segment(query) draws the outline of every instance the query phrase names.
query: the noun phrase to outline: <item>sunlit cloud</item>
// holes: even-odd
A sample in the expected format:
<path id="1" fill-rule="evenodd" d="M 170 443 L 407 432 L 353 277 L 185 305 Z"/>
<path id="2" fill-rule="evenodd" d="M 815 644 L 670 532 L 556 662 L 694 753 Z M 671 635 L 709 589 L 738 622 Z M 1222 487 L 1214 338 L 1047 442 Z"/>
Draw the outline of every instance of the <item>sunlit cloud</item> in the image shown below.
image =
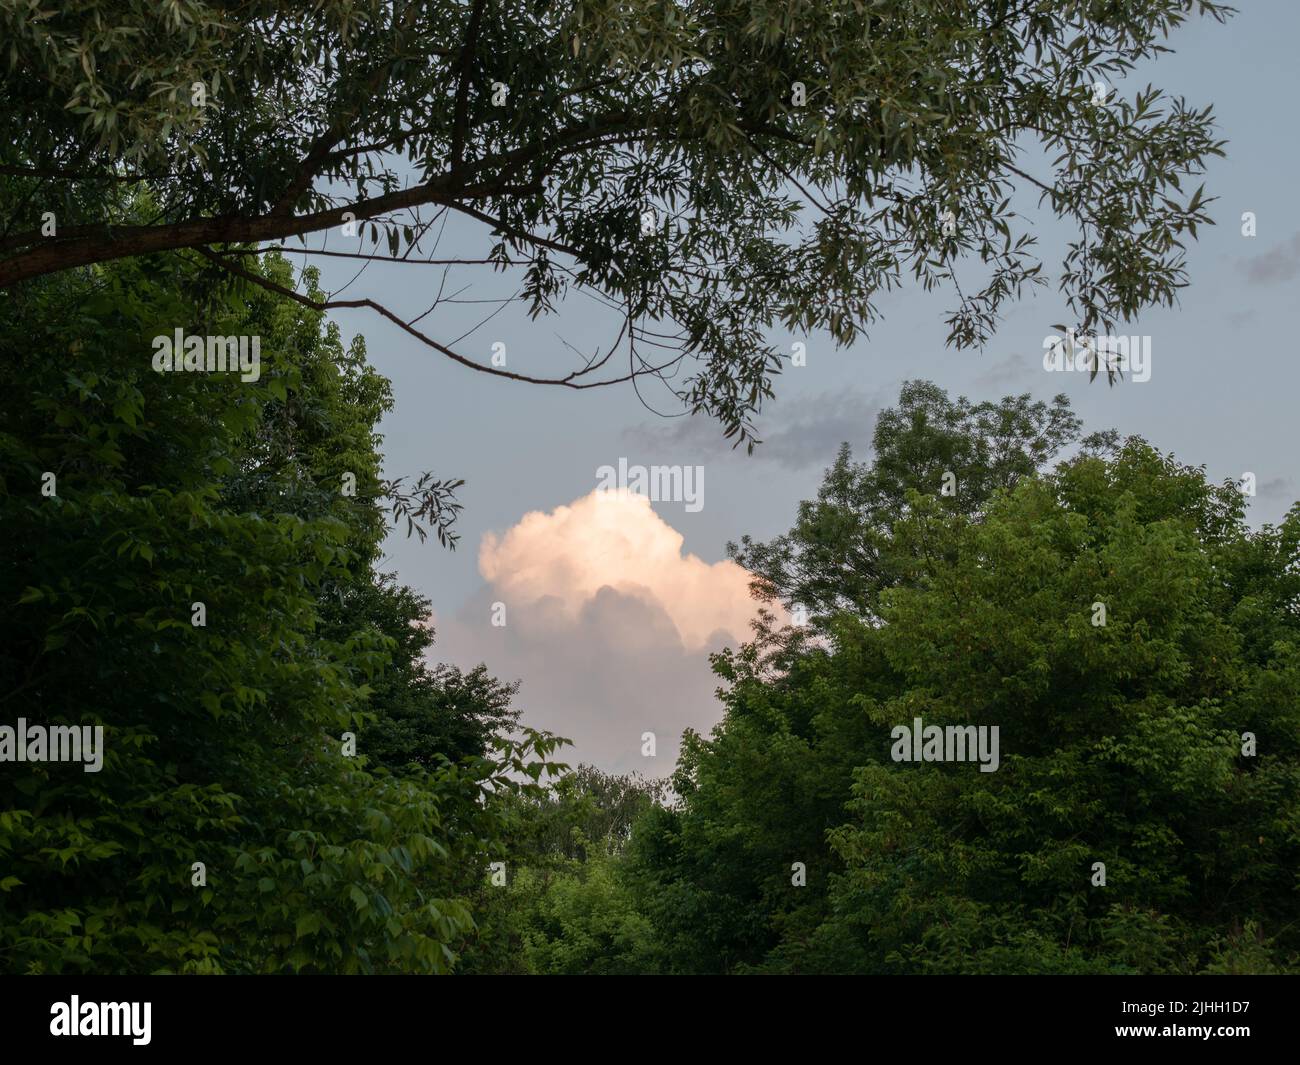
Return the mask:
<path id="1" fill-rule="evenodd" d="M 487 534 L 479 551 L 480 574 L 511 604 L 533 603 L 550 596 L 560 601 L 573 619 L 604 588 L 655 603 L 669 616 L 686 650 L 700 650 L 720 635 L 735 640 L 747 638 L 755 607 L 748 590 L 749 573 L 729 559 L 710 564 L 682 550 L 684 537 L 660 518 L 644 496 L 619 491 L 597 491 L 548 513 L 530 512 L 502 537 Z"/>
<path id="2" fill-rule="evenodd" d="M 612 771 L 664 776 L 673 770 L 683 728 L 706 732 L 722 717 L 707 653 L 748 640 L 757 605 L 748 592 L 749 573 L 731 561 L 708 562 L 683 550 L 683 536 L 657 515 L 647 499 L 624 492 L 593 493 L 567 505 L 527 514 L 503 534 L 484 537 L 478 561 L 486 587 L 452 616 L 441 617 L 433 657 L 468 667 L 482 660 L 499 678 L 524 680 L 518 699 L 525 724 L 572 738 L 576 746 L 562 755 L 569 762 L 587 761 Z M 642 755 L 645 733 L 655 734 L 655 756 Z M 506 624 L 492 625 L 494 608 Z"/>

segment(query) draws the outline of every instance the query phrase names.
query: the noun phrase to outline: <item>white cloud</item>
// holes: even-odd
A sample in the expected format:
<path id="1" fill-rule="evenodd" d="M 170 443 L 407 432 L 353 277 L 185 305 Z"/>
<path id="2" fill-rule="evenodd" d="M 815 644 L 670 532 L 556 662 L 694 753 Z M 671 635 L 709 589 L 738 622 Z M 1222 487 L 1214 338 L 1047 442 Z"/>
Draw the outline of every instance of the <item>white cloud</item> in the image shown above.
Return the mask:
<path id="1" fill-rule="evenodd" d="M 718 633 L 735 640 L 747 637 L 754 607 L 748 591 L 749 574 L 729 559 L 709 565 L 694 555 L 682 553 L 683 536 L 656 515 L 646 497 L 623 491 L 596 492 L 548 513 L 530 512 L 501 538 L 488 533 L 479 552 L 480 572 L 508 604 L 535 603 L 547 596 L 555 596 L 573 618 L 604 588 L 658 605 L 671 620 L 687 650 L 697 650 L 713 642 Z"/>
<path id="2" fill-rule="evenodd" d="M 708 562 L 682 551 L 683 537 L 656 514 L 647 499 L 625 493 L 594 493 L 552 511 L 528 513 L 502 536 L 486 535 L 479 553 L 480 571 L 489 586 L 440 624 L 433 657 L 468 667 L 482 660 L 501 679 L 523 679 L 519 700 L 525 724 L 570 737 L 576 746 L 561 753 L 563 760 L 592 762 L 608 770 L 664 776 L 673 771 L 682 730 L 689 726 L 706 733 L 722 716 L 707 652 L 748 639 L 756 605 L 748 591 L 749 573 L 731 561 Z M 655 732 L 657 757 L 641 756 L 642 733 Z M 506 626 L 491 625 L 492 603 L 506 604 Z"/>

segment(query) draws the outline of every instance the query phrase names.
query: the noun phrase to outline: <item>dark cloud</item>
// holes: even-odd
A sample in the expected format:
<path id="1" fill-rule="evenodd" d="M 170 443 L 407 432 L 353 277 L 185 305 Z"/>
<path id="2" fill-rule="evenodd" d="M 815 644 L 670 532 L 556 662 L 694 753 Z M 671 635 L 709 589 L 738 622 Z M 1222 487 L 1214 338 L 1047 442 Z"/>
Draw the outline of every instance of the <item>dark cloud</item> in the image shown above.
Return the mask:
<path id="1" fill-rule="evenodd" d="M 792 470 L 830 466 L 841 443 L 848 441 L 856 452 L 866 452 L 882 404 L 854 390 L 807 396 L 780 398 L 757 423 L 757 435 L 762 441 L 751 458 L 773 462 Z M 625 431 L 624 438 L 636 447 L 654 453 L 691 455 L 694 463 L 736 453 L 715 422 L 697 416 L 660 426 L 639 427 Z"/>
<path id="2" fill-rule="evenodd" d="M 1022 355 L 1013 354 L 990 365 L 977 376 L 976 383 L 982 387 L 992 389 L 999 389 L 1017 382 L 1022 382 L 1042 369 L 1042 359 L 1029 359 Z"/>
<path id="3" fill-rule="evenodd" d="M 1263 285 L 1289 281 L 1300 275 L 1300 231 L 1288 241 L 1276 246 L 1265 253 L 1246 260 L 1245 267 L 1246 277 L 1250 282 Z"/>
<path id="4" fill-rule="evenodd" d="M 1289 500 L 1294 498 L 1294 484 L 1292 478 L 1279 476 L 1264 482 L 1257 487 L 1257 496 L 1267 499 L 1285 499 Z"/>

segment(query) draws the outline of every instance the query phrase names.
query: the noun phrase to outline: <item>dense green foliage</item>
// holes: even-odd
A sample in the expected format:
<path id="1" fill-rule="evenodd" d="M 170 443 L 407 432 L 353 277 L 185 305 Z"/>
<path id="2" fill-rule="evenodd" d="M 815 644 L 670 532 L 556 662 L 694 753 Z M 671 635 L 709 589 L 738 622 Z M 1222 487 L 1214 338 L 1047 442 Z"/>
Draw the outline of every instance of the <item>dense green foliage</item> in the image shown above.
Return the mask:
<path id="1" fill-rule="evenodd" d="M 625 975 L 655 971 L 658 965 L 658 935 L 641 911 L 624 875 L 624 855 L 633 824 L 664 798 L 662 786 L 635 776 L 613 776 L 583 765 L 544 794 L 521 796 L 510 803 L 514 817 L 508 837 L 511 859 L 505 885 L 485 887 L 478 901 L 479 929 L 464 956 L 461 972 L 484 973 Z"/>
<path id="2" fill-rule="evenodd" d="M 391 403 L 386 382 L 367 367 L 361 342 L 346 350 L 318 314 L 255 288 L 239 293 L 209 268 L 174 256 L 118 264 L 92 277 L 66 274 L 0 297 L 0 523 L 7 544 L 0 574 L 0 686 L 4 724 L 103 724 L 106 758 L 97 774 L 68 763 L 6 763 L 0 776 L 0 967 L 11 972 L 445 971 L 473 922 L 466 895 L 500 845 L 502 816 L 491 794 L 508 792 L 545 738 L 497 752 L 497 728 L 513 722 L 509 688 L 476 671 L 425 671 L 424 601 L 373 572 L 384 530 L 375 422 Z M 255 382 L 220 373 L 154 373 L 150 338 L 177 327 L 192 333 L 261 335 L 261 377 Z M 409 759 L 423 767 L 394 776 L 383 768 L 406 733 L 419 733 Z M 290 284 L 288 265 L 272 259 L 267 274 Z M 346 732 L 357 736 L 357 757 L 344 751 Z M 341 490 L 345 474 L 356 476 L 356 495 Z"/>
<path id="3" fill-rule="evenodd" d="M 372 705 L 382 707 L 384 712 L 366 728 L 365 752 L 370 759 L 396 771 L 412 765 L 429 770 L 447 761 L 487 756 L 496 737 L 512 733 L 519 725 L 519 711 L 511 705 L 520 684 L 499 682 L 481 664 L 468 671 L 449 665 L 427 666 L 426 657 L 434 642 L 434 634 L 425 621 L 432 605 L 408 587 L 399 587 L 390 575 L 373 582 L 358 583 L 348 588 L 344 596 L 327 604 L 325 612 L 341 629 L 364 620 L 396 644 L 390 665 L 370 683 Z"/>

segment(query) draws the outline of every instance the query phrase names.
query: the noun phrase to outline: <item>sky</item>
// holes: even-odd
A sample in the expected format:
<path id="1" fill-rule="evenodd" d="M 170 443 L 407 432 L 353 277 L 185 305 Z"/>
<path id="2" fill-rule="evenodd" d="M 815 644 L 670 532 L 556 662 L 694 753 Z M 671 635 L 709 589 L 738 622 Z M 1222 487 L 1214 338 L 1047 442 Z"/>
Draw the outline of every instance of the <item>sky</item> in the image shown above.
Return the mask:
<path id="1" fill-rule="evenodd" d="M 733 451 L 714 422 L 681 416 L 670 394 L 625 386 L 581 392 L 509 382 L 461 368 L 366 309 L 331 311 L 346 337 L 364 335 L 370 362 L 391 380 L 397 407 L 381 424 L 387 476 L 429 471 L 465 480 L 456 552 L 394 532 L 386 543 L 385 567 L 433 602 L 434 658 L 468 668 L 482 661 L 501 680 L 520 679 L 523 722 L 573 739 L 564 760 L 659 778 L 672 772 L 684 727 L 706 733 L 723 715 L 707 653 L 745 640 L 753 608 L 744 571 L 726 558 L 725 544 L 746 534 L 765 540 L 790 528 L 800 500 L 812 497 L 842 440 L 865 460 L 877 413 L 894 404 L 905 379 L 926 378 L 975 402 L 1026 393 L 1043 400 L 1065 391 L 1087 428 L 1138 434 L 1219 482 L 1253 471 L 1258 488 L 1248 513 L 1255 524 L 1279 521 L 1299 495 L 1300 369 L 1289 341 L 1300 288 L 1300 218 L 1294 204 L 1300 149 L 1292 110 L 1300 96 L 1293 42 L 1300 38 L 1300 5 L 1290 0 L 1246 0 L 1228 25 L 1194 18 L 1168 42 L 1177 50 L 1114 86 L 1129 95 L 1149 81 L 1199 107 L 1213 103 L 1228 157 L 1211 161 L 1205 180 L 1215 222 L 1188 251 L 1189 284 L 1176 307 L 1148 311 L 1123 331 L 1151 337 L 1151 379 L 1117 384 L 1043 369 L 1043 340 L 1067 314 L 1054 282 L 1013 307 L 984 351 L 960 351 L 944 346 L 952 293 L 907 288 L 882 298 L 883 320 L 851 347 L 837 350 L 825 335 L 771 334 L 782 347 L 806 343 L 806 366 L 788 366 L 757 423 L 762 445 L 751 455 Z M 613 339 L 609 315 L 586 296 L 573 295 L 548 319 L 501 313 L 455 346 L 486 363 L 501 343 L 511 371 L 549 374 Z M 342 295 L 375 297 L 411 318 L 442 294 L 473 302 L 512 294 L 507 278 L 426 266 L 373 264 Z M 680 503 L 624 492 L 596 494 L 622 460 L 633 478 L 637 466 L 703 467 L 702 479 Z M 420 326 L 439 339 L 452 340 L 481 322 L 491 303 L 441 304 Z M 452 220 L 441 234 L 438 257 L 483 256 L 493 242 L 485 226 Z M 1047 270 L 1070 229 L 1040 214 L 1037 231 Z M 344 289 L 358 264 L 315 257 L 326 291 Z M 1243 212 L 1255 214 L 1256 235 L 1242 233 Z"/>

